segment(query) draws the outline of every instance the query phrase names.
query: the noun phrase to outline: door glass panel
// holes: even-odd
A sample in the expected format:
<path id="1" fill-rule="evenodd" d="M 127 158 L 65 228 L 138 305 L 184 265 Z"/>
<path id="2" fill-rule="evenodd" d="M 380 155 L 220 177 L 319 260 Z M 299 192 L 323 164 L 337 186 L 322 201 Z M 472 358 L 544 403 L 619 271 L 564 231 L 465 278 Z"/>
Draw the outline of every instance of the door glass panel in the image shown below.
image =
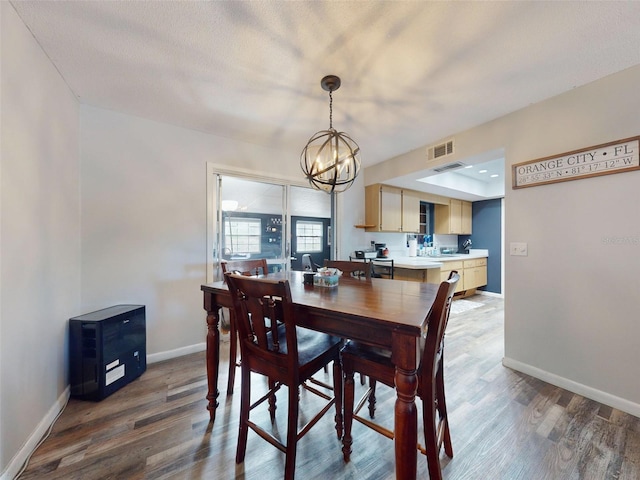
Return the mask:
<path id="1" fill-rule="evenodd" d="M 214 266 L 218 267 L 221 260 L 259 259 L 266 258 L 270 272 L 286 269 L 288 261 L 285 252 L 285 216 L 284 212 L 285 198 L 285 186 L 226 175 L 217 175 L 217 186 L 216 197 L 219 208 L 217 217 L 220 221 L 215 222 L 215 231 Z M 221 274 L 220 269 L 215 267 L 219 279 Z"/>
<path id="2" fill-rule="evenodd" d="M 291 186 L 290 190 L 291 228 L 292 235 L 291 242 L 291 270 L 303 270 L 302 263 L 302 254 L 310 254 L 313 265 L 322 265 L 325 259 L 331 259 L 331 241 L 332 209 L 331 196 L 325 192 L 303 187 Z"/>

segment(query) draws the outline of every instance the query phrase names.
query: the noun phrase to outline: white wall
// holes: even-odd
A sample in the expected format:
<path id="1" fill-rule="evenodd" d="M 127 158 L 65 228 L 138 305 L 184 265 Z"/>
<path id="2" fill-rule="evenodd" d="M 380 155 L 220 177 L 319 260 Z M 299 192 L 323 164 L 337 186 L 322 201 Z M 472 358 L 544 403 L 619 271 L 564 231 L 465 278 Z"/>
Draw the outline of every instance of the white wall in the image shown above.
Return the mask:
<path id="1" fill-rule="evenodd" d="M 145 304 L 147 309 L 147 349 L 152 358 L 161 358 L 204 348 L 206 327 L 200 287 L 206 280 L 206 166 L 208 161 L 224 169 L 236 168 L 256 174 L 288 176 L 297 181 L 302 179 L 298 155 L 231 141 L 227 139 L 88 106 L 81 106 L 82 212 L 82 311 L 90 311 L 119 303 Z M 364 208 L 364 188 L 360 186 L 341 195 L 341 205 L 349 227 L 340 233 L 341 250 L 348 247 L 361 232 L 352 227 L 360 209 Z"/>
<path id="2" fill-rule="evenodd" d="M 457 154 L 442 161 L 447 163 L 491 151 L 505 150 L 505 238 L 507 247 L 510 242 L 528 242 L 528 257 L 505 257 L 505 364 L 576 392 L 640 416 L 640 385 L 636 373 L 640 360 L 640 312 L 637 299 L 638 260 L 640 252 L 640 216 L 636 213 L 640 200 L 640 171 L 630 172 L 516 190 L 511 190 L 511 165 L 522 162 L 640 135 L 640 97 L 636 91 L 640 81 L 640 65 L 464 132 L 454 134 Z M 424 169 L 424 148 L 369 168 L 365 173 L 366 184 L 381 182 L 397 175 L 394 165 L 402 166 L 402 173 Z M 631 238 L 627 244 L 605 243 L 608 238 Z"/>
<path id="3" fill-rule="evenodd" d="M 337 237 L 338 246 L 336 259 L 343 260 L 348 260 L 350 255 L 354 250 L 364 248 L 369 244 L 364 229 L 360 228 L 355 228 L 355 225 L 360 225 L 364 224 L 364 207 L 365 203 L 364 186 L 364 174 L 361 172 L 351 187 L 346 191 L 337 195 L 338 208 L 337 213 Z M 362 155 L 367 155 L 365 150 Z"/>
<path id="4" fill-rule="evenodd" d="M 80 247 L 78 125 L 78 104 L 66 85 L 8 2 L 1 2 L 1 98 L 2 102 L 1 147 L 0 294 L 2 300 L 0 310 L 0 470 L 12 477 L 21 463 L 20 455 L 29 452 L 38 436 L 42 434 L 68 393 L 67 356 L 67 324 L 69 318 L 80 313 Z"/>
<path id="5" fill-rule="evenodd" d="M 636 368 L 640 363 L 640 311 L 637 299 L 637 284 L 640 249 L 640 217 L 637 212 L 640 204 L 640 171 L 634 171 L 506 192 L 506 242 L 528 242 L 529 257 L 506 257 L 506 304 L 505 363 L 554 383 L 563 383 L 570 389 L 640 416 L 640 386 Z M 613 141 L 640 134 L 640 96 L 636 93 L 640 80 L 640 67 L 635 67 L 505 118 L 526 132 L 528 128 L 536 132 L 524 141 L 510 141 L 507 150 L 507 162 L 511 164 Z M 610 237 L 634 237 L 638 242 L 619 245 L 604 243 Z"/>

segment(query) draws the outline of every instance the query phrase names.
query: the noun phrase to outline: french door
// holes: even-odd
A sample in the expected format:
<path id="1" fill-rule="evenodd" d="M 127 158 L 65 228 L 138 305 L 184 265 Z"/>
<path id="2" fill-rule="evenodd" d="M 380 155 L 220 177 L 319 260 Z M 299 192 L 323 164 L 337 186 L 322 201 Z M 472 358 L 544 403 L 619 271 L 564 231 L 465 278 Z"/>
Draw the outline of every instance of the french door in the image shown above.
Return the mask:
<path id="1" fill-rule="evenodd" d="M 211 198 L 208 207 L 208 249 L 207 282 L 221 279 L 220 262 L 240 259 L 265 258 L 271 272 L 291 269 L 301 269 L 301 255 L 309 252 L 317 263 L 322 263 L 325 258 L 331 258 L 332 197 L 323 192 L 300 186 L 290 185 L 278 180 L 260 179 L 212 171 L 208 180 L 208 194 Z"/>

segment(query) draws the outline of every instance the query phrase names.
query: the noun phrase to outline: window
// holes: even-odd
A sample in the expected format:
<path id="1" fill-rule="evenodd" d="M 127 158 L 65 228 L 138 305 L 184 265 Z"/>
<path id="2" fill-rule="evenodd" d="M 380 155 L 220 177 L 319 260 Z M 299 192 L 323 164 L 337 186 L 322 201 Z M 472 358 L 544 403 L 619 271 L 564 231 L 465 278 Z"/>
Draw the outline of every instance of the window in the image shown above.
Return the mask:
<path id="1" fill-rule="evenodd" d="M 297 250 L 300 252 L 323 252 L 323 222 L 303 221 L 298 221 L 296 225 L 296 232 Z"/>
<path id="2" fill-rule="evenodd" d="M 255 218 L 227 217 L 224 221 L 224 249 L 231 254 L 254 253 L 261 253 L 261 219 Z"/>

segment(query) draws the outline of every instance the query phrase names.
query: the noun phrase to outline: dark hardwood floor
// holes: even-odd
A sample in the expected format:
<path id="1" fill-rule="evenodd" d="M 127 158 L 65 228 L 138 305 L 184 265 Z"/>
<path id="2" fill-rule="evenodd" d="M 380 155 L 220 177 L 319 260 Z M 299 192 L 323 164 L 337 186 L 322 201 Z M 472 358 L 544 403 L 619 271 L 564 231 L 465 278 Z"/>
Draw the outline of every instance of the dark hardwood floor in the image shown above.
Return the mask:
<path id="1" fill-rule="evenodd" d="M 445 480 L 563 480 L 640 479 L 640 419 L 503 367 L 503 301 L 492 296 L 475 296 L 464 300 L 483 304 L 468 311 L 452 312 L 446 338 L 445 378 L 454 452 L 453 460 L 441 455 Z M 150 365 L 143 376 L 99 403 L 71 399 L 45 442 L 37 449 L 21 479 L 280 479 L 283 475 L 284 455 L 250 432 L 246 460 L 241 466 L 234 463 L 240 398 L 238 377 L 234 396 L 221 395 L 216 422 L 210 426 L 206 406 L 206 379 L 204 352 Z M 394 479 L 393 443 L 356 422 L 353 428 L 354 443 L 351 462 L 345 465 L 330 412 L 299 443 L 296 467 L 297 479 Z M 377 419 L 392 426 L 395 392 L 378 387 Z M 286 390 L 279 398 L 280 405 L 274 431 L 286 432 Z M 228 348 L 222 348 L 219 388 L 226 386 Z M 315 405 L 312 394 L 301 392 L 303 411 L 310 412 Z M 419 455 L 418 471 L 420 478 L 428 478 L 425 458 Z M 264 389 L 264 382 L 256 380 L 254 390 Z M 267 411 L 261 420 L 269 423 Z M 459 306 L 475 306 L 464 302 Z"/>

